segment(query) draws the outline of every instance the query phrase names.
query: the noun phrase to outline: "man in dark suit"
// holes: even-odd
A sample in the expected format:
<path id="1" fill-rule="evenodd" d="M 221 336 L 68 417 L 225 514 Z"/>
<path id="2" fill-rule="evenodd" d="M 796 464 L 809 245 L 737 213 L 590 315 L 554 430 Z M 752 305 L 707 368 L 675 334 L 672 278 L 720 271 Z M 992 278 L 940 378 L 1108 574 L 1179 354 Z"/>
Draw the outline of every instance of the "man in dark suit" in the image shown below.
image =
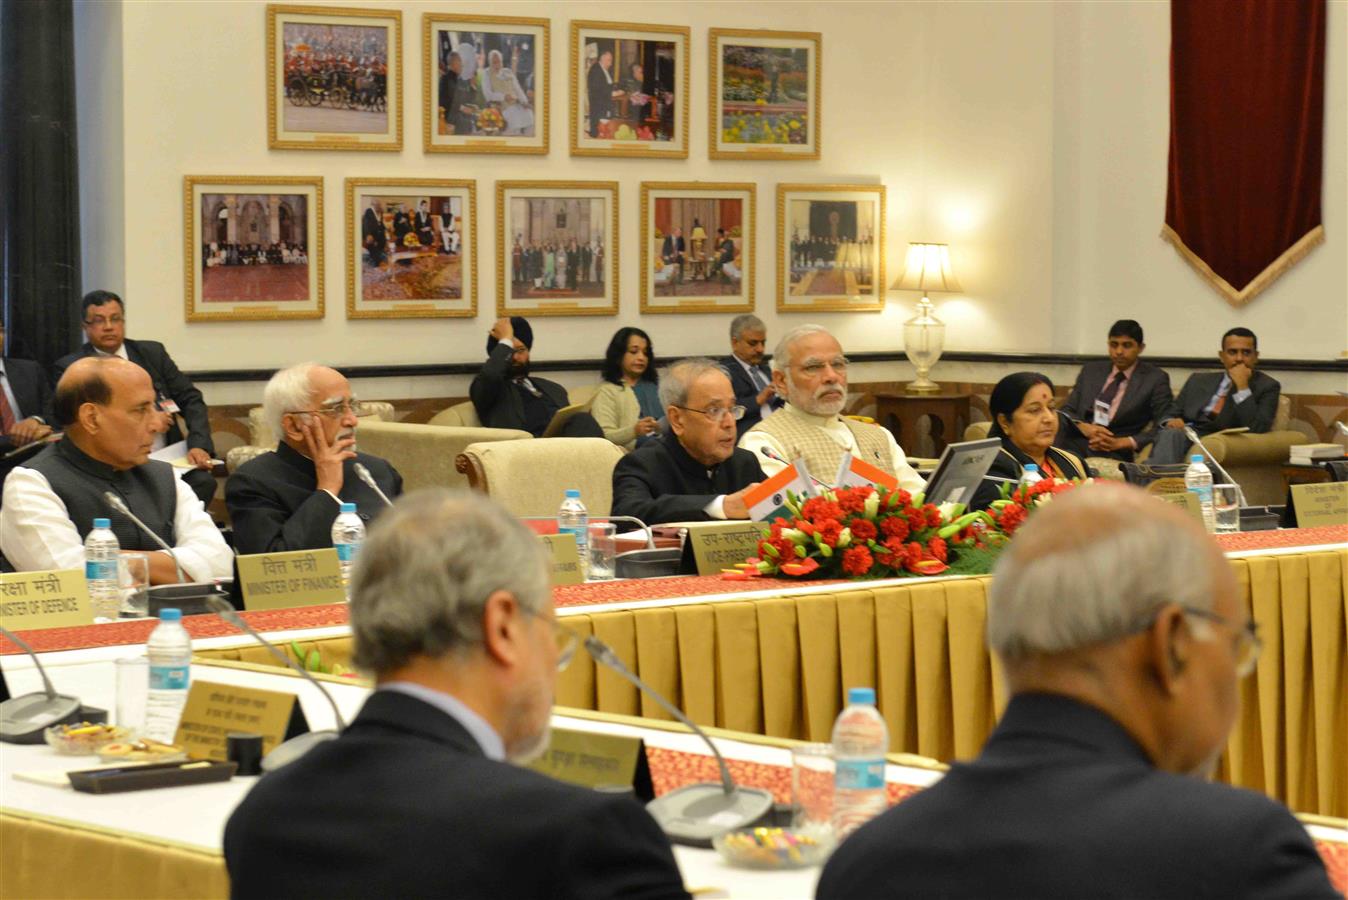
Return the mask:
<path id="1" fill-rule="evenodd" d="M 1259 357 L 1256 334 L 1247 328 L 1235 327 L 1223 334 L 1219 356 L 1224 372 L 1195 373 L 1187 379 L 1175 403 L 1176 409 L 1155 440 L 1149 464 L 1183 463 L 1191 443 L 1183 430 L 1187 423 L 1201 437 L 1231 428 L 1245 428 L 1254 433 L 1270 432 L 1277 413 L 1281 383 L 1256 369 Z"/>
<path id="2" fill-rule="evenodd" d="M 743 314 L 733 318 L 729 329 L 732 355 L 721 358 L 720 364 L 730 379 L 734 394 L 735 404 L 745 408 L 745 413 L 737 423 L 737 431 L 740 436 L 785 403 L 778 397 L 773 385 L 771 372 L 765 361 L 766 339 L 766 328 L 762 320 L 752 314 Z"/>
<path id="3" fill-rule="evenodd" d="M 1173 395 L 1168 374 L 1164 370 L 1138 358 L 1145 348 L 1142 326 L 1134 320 L 1119 320 L 1112 325 L 1108 334 L 1109 361 L 1091 361 L 1082 367 L 1069 398 L 1062 408 L 1075 423 L 1074 429 L 1060 429 L 1060 437 L 1081 438 L 1088 442 L 1085 448 L 1064 446 L 1080 456 L 1091 455 L 1132 461 L 1136 452 L 1151 443 L 1160 424 L 1174 415 Z"/>
<path id="4" fill-rule="evenodd" d="M 387 239 L 386 230 L 382 219 L 383 207 L 382 202 L 375 198 L 362 214 L 362 243 L 369 256 L 369 263 L 373 268 L 382 265 L 386 257 L 387 247 Z"/>
<path id="5" fill-rule="evenodd" d="M 488 427 L 525 430 L 537 437 L 542 436 L 555 414 L 569 404 L 566 390 L 560 384 L 529 375 L 530 354 L 534 339 L 531 326 L 524 317 L 499 318 L 490 330 L 487 344 L 488 358 L 470 386 L 470 398 L 483 424 Z M 603 437 L 603 431 L 591 415 L 581 411 L 570 418 L 557 436 L 580 437 Z"/>
<path id="6" fill-rule="evenodd" d="M 1337 898 L 1309 835 L 1286 808 L 1260 794 L 1204 780 L 1225 746 L 1239 706 L 1239 679 L 1253 669 L 1260 645 L 1229 564 L 1199 524 L 1134 487 L 1110 485 L 1063 494 L 1030 518 L 1000 560 L 988 601 L 988 642 L 1002 662 L 1012 697 L 1002 719 L 976 760 L 954 764 L 942 779 L 860 828 L 840 845 L 821 874 L 817 898 L 912 897 L 1326 898 Z"/>
<path id="7" fill-rule="evenodd" d="M 662 245 L 661 258 L 665 265 L 674 267 L 670 283 L 678 284 L 682 278 L 686 247 L 681 228 L 675 226 L 670 234 L 665 237 Z"/>
<path id="8" fill-rule="evenodd" d="M 355 464 L 364 464 L 384 494 L 391 499 L 402 494 L 402 476 L 385 460 L 355 451 L 359 408 L 346 378 L 332 368 L 302 364 L 275 373 L 264 390 L 263 412 L 278 438 L 277 452 L 261 454 L 238 468 L 226 482 L 225 498 L 233 527 L 235 547 L 242 554 L 325 548 L 332 545 L 331 530 L 342 502 L 356 503 L 358 515 L 368 523 L 386 509 L 383 500 L 353 472 Z"/>
<path id="9" fill-rule="evenodd" d="M 184 475 L 183 479 L 204 504 L 208 506 L 216 491 L 216 481 L 211 473 L 215 451 L 211 433 L 208 410 L 201 393 L 178 368 L 161 342 L 125 339 L 125 308 L 121 297 L 109 291 L 95 290 L 85 295 L 82 302 L 84 326 L 87 341 L 80 350 L 57 360 L 54 365 L 54 381 L 59 381 L 66 369 L 79 358 L 117 356 L 137 364 L 149 372 L 162 409 L 169 414 L 169 429 L 155 445 L 155 450 L 184 440 L 178 417 L 186 424 L 187 459 L 195 468 Z"/>
<path id="10" fill-rule="evenodd" d="M 613 118 L 613 100 L 624 93 L 615 83 L 612 72 L 613 56 L 611 50 L 605 50 L 599 54 L 597 62 L 591 65 L 587 75 L 587 93 L 589 120 L 588 135 L 592 138 L 598 137 L 600 121 Z"/>
<path id="11" fill-rule="evenodd" d="M 29 360 L 2 357 L 6 346 L 6 335 L 4 323 L 0 318 L 0 454 L 30 444 L 48 436 L 53 431 L 46 417 L 51 415 L 52 390 L 45 374 L 37 363 Z M 0 481 L 5 470 L 0 470 Z"/>
<path id="12" fill-rule="evenodd" d="M 765 478 L 755 454 L 736 447 L 735 419 L 744 411 L 735 398 L 730 382 L 720 365 L 711 359 L 687 359 L 670 366 L 661 374 L 660 395 L 670 430 L 619 460 L 613 474 L 613 514 L 634 516 L 649 524 L 668 522 L 749 518 L 743 494 Z"/>
<path id="13" fill-rule="evenodd" d="M 376 689 L 343 735 L 257 782 L 226 824 L 224 850 L 234 898 L 308 895 L 318 897 L 687 898 L 668 841 L 646 811 L 628 795 L 597 792 L 550 778 L 520 766 L 545 750 L 557 677 L 575 649 L 575 636 L 555 619 L 544 556 L 535 537 L 505 510 L 481 494 L 434 489 L 406 496 L 372 529 L 355 572 L 350 610 L 355 662 L 375 675 Z"/>

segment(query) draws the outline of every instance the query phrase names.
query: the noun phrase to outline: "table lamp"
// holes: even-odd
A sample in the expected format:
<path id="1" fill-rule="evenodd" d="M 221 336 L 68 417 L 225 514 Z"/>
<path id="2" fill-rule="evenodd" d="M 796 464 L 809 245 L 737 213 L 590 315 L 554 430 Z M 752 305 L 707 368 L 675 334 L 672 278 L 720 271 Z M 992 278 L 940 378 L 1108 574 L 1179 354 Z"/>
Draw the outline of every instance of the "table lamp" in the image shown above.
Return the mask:
<path id="1" fill-rule="evenodd" d="M 904 323 L 905 354 L 916 370 L 916 378 L 907 387 L 907 392 L 922 394 L 939 392 L 939 385 L 928 378 L 928 374 L 940 357 L 944 346 L 945 324 L 935 317 L 928 294 L 932 292 L 958 292 L 962 290 L 953 272 L 946 243 L 910 243 L 903 274 L 891 285 L 891 290 L 921 291 L 923 295 L 915 315 Z"/>

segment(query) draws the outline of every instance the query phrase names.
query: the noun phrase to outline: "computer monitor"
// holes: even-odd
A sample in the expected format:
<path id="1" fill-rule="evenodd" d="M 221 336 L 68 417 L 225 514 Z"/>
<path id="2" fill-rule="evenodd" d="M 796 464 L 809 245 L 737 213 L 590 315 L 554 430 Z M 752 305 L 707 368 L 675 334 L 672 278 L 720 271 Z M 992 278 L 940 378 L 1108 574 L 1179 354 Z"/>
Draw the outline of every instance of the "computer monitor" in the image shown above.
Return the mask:
<path id="1" fill-rule="evenodd" d="M 1002 446 L 1001 439 L 991 438 L 982 440 L 949 444 L 944 450 L 933 473 L 927 483 L 925 502 L 939 505 L 946 502 L 970 503 Z"/>

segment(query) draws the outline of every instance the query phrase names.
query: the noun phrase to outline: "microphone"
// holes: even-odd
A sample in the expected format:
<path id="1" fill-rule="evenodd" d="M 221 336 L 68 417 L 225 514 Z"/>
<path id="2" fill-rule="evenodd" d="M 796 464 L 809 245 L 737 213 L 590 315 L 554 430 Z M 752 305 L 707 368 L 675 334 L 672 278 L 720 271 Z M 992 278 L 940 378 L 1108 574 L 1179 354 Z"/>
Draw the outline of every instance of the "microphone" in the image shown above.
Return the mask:
<path id="1" fill-rule="evenodd" d="M 122 498 L 112 491 L 106 491 L 103 497 L 112 507 L 127 517 L 144 533 L 160 546 L 174 561 L 178 584 L 153 586 L 148 589 L 149 605 L 148 613 L 156 615 L 159 609 L 168 606 L 179 608 L 184 615 L 203 614 L 207 611 L 202 604 L 206 597 L 219 597 L 223 590 L 214 582 L 193 582 L 187 579 L 174 549 L 132 512 Z"/>
<path id="2" fill-rule="evenodd" d="M 44 741 L 43 731 L 50 726 L 81 721 L 82 706 L 79 698 L 58 694 L 34 651 L 14 633 L 0 625 L 0 633 L 24 650 L 31 657 L 44 685 L 44 691 L 25 694 L 0 702 L 0 742 L 23 744 L 38 744 Z"/>
<path id="3" fill-rule="evenodd" d="M 359 462 L 355 462 L 353 466 L 353 470 L 360 480 L 373 490 L 383 502 L 387 506 L 391 507 L 393 504 L 383 491 L 379 487 L 366 466 Z"/>
<path id="4" fill-rule="evenodd" d="M 1186 423 L 1183 430 L 1186 436 L 1201 449 L 1203 454 L 1213 465 L 1225 482 L 1235 486 L 1241 507 L 1247 507 L 1248 504 L 1242 488 L 1230 475 L 1212 455 L 1192 426 Z"/>
<path id="5" fill-rule="evenodd" d="M 768 446 L 762 446 L 761 453 L 767 458 L 789 466 L 791 464 L 772 451 Z M 832 486 L 825 484 L 814 477 L 812 473 L 806 473 L 814 484 L 826 490 L 831 490 Z"/>
<path id="6" fill-rule="evenodd" d="M 771 814 L 774 796 L 768 791 L 740 786 L 735 783 L 719 750 L 706 734 L 681 711 L 627 668 L 610 647 L 592 634 L 584 639 L 585 650 L 600 664 L 606 666 L 634 685 L 702 739 L 712 751 L 720 770 L 721 784 L 709 783 L 692 784 L 668 793 L 648 803 L 646 808 L 672 841 L 699 847 L 709 847 L 712 837 L 748 826 Z"/>
<path id="7" fill-rule="evenodd" d="M 298 665 L 247 623 L 227 601 L 217 595 L 206 598 L 206 605 L 222 619 L 250 636 L 264 647 L 285 666 L 295 671 L 317 689 L 331 706 L 337 723 L 337 728 L 309 732 L 290 739 L 277 746 L 262 759 L 261 767 L 264 772 L 274 771 L 298 759 L 318 744 L 335 739 L 345 730 L 347 724 L 330 692 L 304 668 Z"/>
<path id="8" fill-rule="evenodd" d="M 111 491 L 106 491 L 103 498 L 115 509 L 131 520 L 143 533 L 147 535 L 163 549 L 172 559 L 174 563 L 178 582 L 183 584 L 186 580 L 183 570 L 173 549 L 156 533 L 134 514 L 120 496 Z"/>

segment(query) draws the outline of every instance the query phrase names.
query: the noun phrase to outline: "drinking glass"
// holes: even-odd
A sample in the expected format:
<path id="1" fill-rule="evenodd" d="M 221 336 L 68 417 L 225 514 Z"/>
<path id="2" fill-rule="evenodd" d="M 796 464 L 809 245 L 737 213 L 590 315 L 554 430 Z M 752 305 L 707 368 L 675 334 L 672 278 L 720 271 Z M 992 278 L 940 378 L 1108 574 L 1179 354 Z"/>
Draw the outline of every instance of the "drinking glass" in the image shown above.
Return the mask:
<path id="1" fill-rule="evenodd" d="M 120 658 L 115 661 L 116 685 L 115 725 L 129 728 L 138 733 L 143 729 L 146 711 L 149 669 L 147 656 L 142 656 Z"/>
<path id="2" fill-rule="evenodd" d="M 833 746 L 828 743 L 811 743 L 792 747 L 792 795 L 793 829 L 819 837 L 831 835 L 834 797 L 834 771 Z"/>
<path id="3" fill-rule="evenodd" d="M 588 525 L 588 541 L 590 561 L 588 579 L 593 581 L 614 579 L 615 570 L 616 540 L 616 526 L 609 522 L 595 522 Z"/>
<path id="4" fill-rule="evenodd" d="M 1215 522 L 1215 534 L 1234 533 L 1239 531 L 1239 494 L 1236 484 L 1213 484 L 1213 502 Z"/>
<path id="5" fill-rule="evenodd" d="M 150 583 L 148 555 L 141 553 L 122 553 L 119 557 L 118 571 L 119 575 L 120 605 L 119 618 L 143 618 L 148 616 L 148 591 Z"/>

